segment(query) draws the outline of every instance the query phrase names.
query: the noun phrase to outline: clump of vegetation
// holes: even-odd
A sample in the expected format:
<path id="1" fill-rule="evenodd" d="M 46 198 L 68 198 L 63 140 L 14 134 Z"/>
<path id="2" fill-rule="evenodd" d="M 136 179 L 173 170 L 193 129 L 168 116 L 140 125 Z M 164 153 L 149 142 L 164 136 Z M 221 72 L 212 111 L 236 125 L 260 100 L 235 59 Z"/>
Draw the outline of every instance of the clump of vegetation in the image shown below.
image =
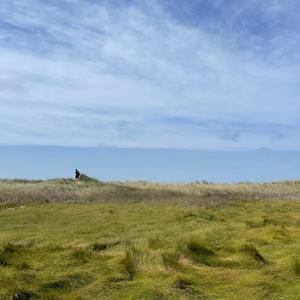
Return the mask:
<path id="1" fill-rule="evenodd" d="M 3 267 L 7 266 L 8 263 L 5 257 L 3 257 L 0 253 L 0 267 Z"/>
<path id="2" fill-rule="evenodd" d="M 293 267 L 295 274 L 299 276 L 300 274 L 300 259 L 296 258 L 297 259 L 294 259 L 293 263 Z"/>
<path id="3" fill-rule="evenodd" d="M 166 252 L 162 252 L 161 254 L 163 262 L 164 265 L 166 269 L 175 268 L 175 269 L 179 267 L 179 263 L 180 253 L 177 251 L 164 251 Z"/>
<path id="4" fill-rule="evenodd" d="M 126 250 L 124 260 L 123 258 L 123 262 L 122 262 L 125 268 L 125 273 L 128 275 L 129 279 L 132 279 L 137 272 L 137 268 L 138 264 L 137 259 L 137 252 L 135 248 L 130 248 Z"/>
<path id="5" fill-rule="evenodd" d="M 112 247 L 114 247 L 121 244 L 121 241 L 117 241 L 113 242 L 102 242 L 94 243 L 92 246 L 92 250 L 94 251 L 98 251 L 98 252 L 107 250 L 108 249 Z"/>
<path id="6" fill-rule="evenodd" d="M 35 298 L 37 298 L 37 294 L 34 293 L 30 291 L 23 291 L 25 290 L 17 292 L 13 295 L 12 299 L 15 300 L 27 300 Z"/>
<path id="7" fill-rule="evenodd" d="M 215 254 L 213 250 L 209 248 L 209 246 L 204 243 L 205 242 L 199 240 L 195 237 L 191 237 L 185 244 L 181 246 L 182 249 L 184 254 L 192 259 L 197 262 L 206 265 L 213 265 L 214 263 Z"/>
<path id="8" fill-rule="evenodd" d="M 18 266 L 17 264 L 17 268 L 21 271 L 27 271 L 31 269 L 30 265 L 25 262 L 20 263 Z"/>
<path id="9" fill-rule="evenodd" d="M 180 291 L 192 296 L 198 296 L 198 292 L 196 290 L 193 286 L 193 281 L 188 278 L 178 278 L 175 283 L 175 287 Z M 202 298 L 201 296 L 200 298 Z"/>
<path id="10" fill-rule="evenodd" d="M 76 259 L 78 261 L 83 264 L 87 263 L 88 261 L 88 256 L 87 252 L 83 249 L 75 249 L 72 254 L 72 258 Z"/>
<path id="11" fill-rule="evenodd" d="M 264 257 L 257 249 L 254 245 L 250 244 L 246 244 L 241 247 L 241 249 L 242 253 L 246 254 L 248 257 L 259 263 L 265 264 L 269 263 L 268 262 Z"/>
<path id="12" fill-rule="evenodd" d="M 5 267 L 9 264 L 13 254 L 17 252 L 21 247 L 22 246 L 11 244 L 13 243 L 7 243 L 3 246 L 2 251 L 0 247 L 0 267 Z"/>
<path id="13" fill-rule="evenodd" d="M 91 275 L 87 274 L 83 274 L 75 273 L 76 274 L 71 274 L 64 277 L 58 280 L 56 280 L 46 283 L 42 285 L 42 289 L 49 290 L 59 290 L 64 289 L 68 290 L 73 289 L 77 289 L 85 286 L 93 282 L 93 278 Z"/>
<path id="14" fill-rule="evenodd" d="M 15 245 L 11 243 L 8 243 L 4 245 L 3 252 L 9 254 L 16 252 L 20 247 L 20 246 Z"/>
<path id="15" fill-rule="evenodd" d="M 187 247 L 191 252 L 196 254 L 202 257 L 206 257 L 215 255 L 213 251 L 210 249 L 209 249 L 199 241 L 193 238 L 187 242 Z"/>
<path id="16" fill-rule="evenodd" d="M 263 220 L 263 224 L 264 226 L 271 225 L 278 225 L 278 221 L 271 219 L 267 217 L 266 216 Z"/>
<path id="17" fill-rule="evenodd" d="M 90 177 L 89 176 L 85 174 L 81 174 L 79 178 L 79 180 L 84 182 L 91 183 L 99 183 L 100 181 L 98 179 Z"/>
<path id="18" fill-rule="evenodd" d="M 94 243 L 92 249 L 95 251 L 103 251 L 108 249 L 109 245 L 104 243 Z"/>
<path id="19" fill-rule="evenodd" d="M 152 237 L 148 239 L 148 247 L 151 249 L 158 249 L 162 247 L 162 242 L 159 238 L 155 237 Z"/>

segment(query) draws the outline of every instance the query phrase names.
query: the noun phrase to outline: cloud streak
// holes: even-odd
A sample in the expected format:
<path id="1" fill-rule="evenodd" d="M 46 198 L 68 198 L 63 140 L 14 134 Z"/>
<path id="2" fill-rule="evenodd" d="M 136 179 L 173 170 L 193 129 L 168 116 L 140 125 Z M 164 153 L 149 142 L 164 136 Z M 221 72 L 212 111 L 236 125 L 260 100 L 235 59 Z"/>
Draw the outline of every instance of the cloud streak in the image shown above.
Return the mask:
<path id="1" fill-rule="evenodd" d="M 5 0 L 0 2 L 0 106 L 0 144 L 46 144 L 91 146 L 100 144 L 127 147 L 242 149 L 265 147 L 277 149 L 300 149 L 299 132 L 300 58 L 297 50 L 300 42 L 297 11 L 299 4 L 294 0 L 242 1 L 187 1 L 175 3 L 170 1 L 122 1 L 109 1 L 83 0 L 77 1 Z"/>

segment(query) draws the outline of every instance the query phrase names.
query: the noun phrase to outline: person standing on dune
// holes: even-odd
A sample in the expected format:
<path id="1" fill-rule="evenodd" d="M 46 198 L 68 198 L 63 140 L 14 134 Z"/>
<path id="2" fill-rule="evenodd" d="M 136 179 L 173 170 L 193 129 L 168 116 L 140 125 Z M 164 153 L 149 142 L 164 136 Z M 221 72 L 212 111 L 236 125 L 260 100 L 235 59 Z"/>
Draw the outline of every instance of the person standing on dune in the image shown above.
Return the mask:
<path id="1" fill-rule="evenodd" d="M 75 179 L 80 179 L 80 173 L 77 168 L 75 171 Z"/>

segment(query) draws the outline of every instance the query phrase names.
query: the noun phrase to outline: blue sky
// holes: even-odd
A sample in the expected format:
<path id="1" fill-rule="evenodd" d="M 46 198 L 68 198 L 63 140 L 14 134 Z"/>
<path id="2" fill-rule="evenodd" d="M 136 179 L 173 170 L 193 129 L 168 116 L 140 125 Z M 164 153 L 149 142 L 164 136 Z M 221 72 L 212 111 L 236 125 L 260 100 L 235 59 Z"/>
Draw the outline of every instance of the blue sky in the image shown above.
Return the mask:
<path id="1" fill-rule="evenodd" d="M 300 150 L 300 2 L 296 0 L 135 0 L 116 1 L 83 0 L 1 0 L 0 8 L 0 144 L 62 145 L 67 146 L 103 146 L 145 148 L 175 148 L 229 150 L 248 150 L 266 147 L 277 150 Z"/>

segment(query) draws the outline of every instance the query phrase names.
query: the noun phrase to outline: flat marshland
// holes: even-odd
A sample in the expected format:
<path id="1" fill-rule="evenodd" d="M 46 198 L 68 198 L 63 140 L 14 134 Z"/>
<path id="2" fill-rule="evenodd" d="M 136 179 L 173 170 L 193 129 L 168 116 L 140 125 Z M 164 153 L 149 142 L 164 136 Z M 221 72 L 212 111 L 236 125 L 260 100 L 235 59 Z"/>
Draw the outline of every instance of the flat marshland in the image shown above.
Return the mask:
<path id="1" fill-rule="evenodd" d="M 142 182 L 106 183 L 87 178 L 81 181 L 62 179 L 44 181 L 0 180 L 0 299 L 189 299 L 300 299 L 300 181 L 263 184 L 248 184 L 220 185 L 203 183 L 181 184 L 159 184 Z"/>

